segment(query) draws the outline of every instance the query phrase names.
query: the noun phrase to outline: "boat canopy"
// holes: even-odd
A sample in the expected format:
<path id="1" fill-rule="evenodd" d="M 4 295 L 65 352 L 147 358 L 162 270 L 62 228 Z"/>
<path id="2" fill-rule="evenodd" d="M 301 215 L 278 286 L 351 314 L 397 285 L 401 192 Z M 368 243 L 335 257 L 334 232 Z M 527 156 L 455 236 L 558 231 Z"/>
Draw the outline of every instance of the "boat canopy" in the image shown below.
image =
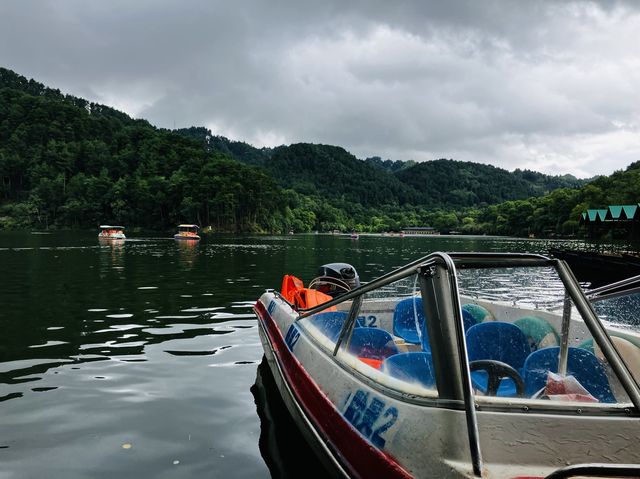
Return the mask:
<path id="1" fill-rule="evenodd" d="M 124 226 L 110 225 L 100 225 L 99 228 L 104 229 L 119 229 L 121 230 L 126 228 Z"/>
<path id="2" fill-rule="evenodd" d="M 188 228 L 193 229 L 199 229 L 199 226 L 195 224 L 181 224 L 177 226 L 179 227 L 178 228 L 184 229 Z"/>

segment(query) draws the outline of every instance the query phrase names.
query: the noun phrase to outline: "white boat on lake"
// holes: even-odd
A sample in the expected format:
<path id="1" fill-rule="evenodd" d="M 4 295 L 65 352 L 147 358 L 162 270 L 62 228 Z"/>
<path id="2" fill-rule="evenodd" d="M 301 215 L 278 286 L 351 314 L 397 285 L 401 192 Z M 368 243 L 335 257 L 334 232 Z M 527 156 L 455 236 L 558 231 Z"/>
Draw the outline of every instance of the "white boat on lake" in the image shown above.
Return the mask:
<path id="1" fill-rule="evenodd" d="M 254 306 L 265 354 L 283 399 L 308 441 L 328 469 L 338 477 L 531 478 L 596 477 L 640 477 L 640 334 L 637 329 L 604 325 L 565 262 L 536 255 L 510 254 L 433 253 L 359 287 L 348 268 L 349 280 L 331 280 L 343 288 L 323 289 L 328 281 L 315 279 L 310 290 L 296 277 L 286 276 L 281 291 L 267 290 Z"/>

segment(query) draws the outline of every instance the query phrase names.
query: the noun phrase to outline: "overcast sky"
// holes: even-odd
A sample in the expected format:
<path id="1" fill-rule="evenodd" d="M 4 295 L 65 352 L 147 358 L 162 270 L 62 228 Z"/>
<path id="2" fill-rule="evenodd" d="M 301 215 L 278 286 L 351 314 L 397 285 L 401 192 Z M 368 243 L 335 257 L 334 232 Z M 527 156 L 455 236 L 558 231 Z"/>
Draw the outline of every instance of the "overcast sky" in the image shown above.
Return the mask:
<path id="1" fill-rule="evenodd" d="M 640 159 L 640 2 L 465 1 L 227 0 L 1 0 L 0 5 L 0 65 L 63 91 L 115 107 L 160 127 L 207 126 L 214 133 L 260 146 L 308 142 L 340 145 L 359 157 L 378 156 L 395 160 L 426 160 L 445 158 L 493 164 L 508 169 L 527 168 L 552 174 L 570 173 L 580 177 L 610 173 Z"/>

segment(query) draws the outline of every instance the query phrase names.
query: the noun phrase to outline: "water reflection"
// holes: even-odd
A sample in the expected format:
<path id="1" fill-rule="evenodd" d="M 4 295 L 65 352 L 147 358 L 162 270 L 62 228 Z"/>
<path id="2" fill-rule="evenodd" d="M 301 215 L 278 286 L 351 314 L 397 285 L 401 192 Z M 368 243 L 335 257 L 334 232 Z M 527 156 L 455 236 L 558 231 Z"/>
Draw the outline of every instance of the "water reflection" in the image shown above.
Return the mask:
<path id="1" fill-rule="evenodd" d="M 260 422 L 260 431 L 259 448 L 272 476 L 276 478 L 321 477 L 331 477 L 322 464 L 310 449 L 284 403 L 265 358 L 258 367 L 255 383 L 251 388 Z"/>
<path id="2" fill-rule="evenodd" d="M 199 251 L 199 240 L 180 240 L 175 242 L 178 249 L 180 261 L 181 265 L 187 267 L 187 269 L 193 268 L 198 257 Z"/>

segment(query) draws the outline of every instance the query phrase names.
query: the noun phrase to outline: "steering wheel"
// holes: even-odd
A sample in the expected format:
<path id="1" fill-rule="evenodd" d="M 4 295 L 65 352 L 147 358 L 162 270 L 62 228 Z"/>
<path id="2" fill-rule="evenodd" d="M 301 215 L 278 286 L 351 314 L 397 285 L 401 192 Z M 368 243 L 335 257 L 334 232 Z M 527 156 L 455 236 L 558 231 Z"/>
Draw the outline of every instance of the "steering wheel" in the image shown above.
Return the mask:
<path id="1" fill-rule="evenodd" d="M 509 365 L 503 362 L 495 360 L 482 360 L 470 361 L 469 366 L 471 372 L 479 370 L 488 372 L 488 381 L 486 395 L 495 396 L 498 390 L 500 382 L 504 378 L 509 378 L 513 380 L 516 386 L 516 392 L 518 397 L 525 397 L 525 385 L 523 379 L 516 369 Z"/>

